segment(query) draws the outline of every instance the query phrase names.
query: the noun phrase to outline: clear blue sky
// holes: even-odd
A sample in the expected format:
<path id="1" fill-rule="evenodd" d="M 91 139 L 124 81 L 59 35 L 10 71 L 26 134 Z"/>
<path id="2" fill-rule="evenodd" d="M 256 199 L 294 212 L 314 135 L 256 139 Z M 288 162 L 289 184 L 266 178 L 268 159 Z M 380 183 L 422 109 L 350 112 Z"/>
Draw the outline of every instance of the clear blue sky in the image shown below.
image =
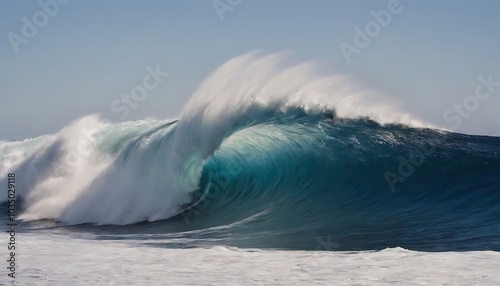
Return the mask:
<path id="1" fill-rule="evenodd" d="M 495 0 L 475 1 L 417 1 L 401 0 L 402 12 L 393 15 L 389 24 L 358 54 L 354 54 L 349 65 L 338 46 L 343 42 L 353 44 L 356 26 L 362 28 L 373 18 L 369 11 L 387 9 L 388 0 L 373 1 L 245 0 L 219 18 L 212 1 L 123 1 L 74 0 L 59 6 L 59 10 L 27 43 L 21 44 L 16 55 L 8 36 L 11 32 L 22 36 L 23 16 L 32 21 L 34 14 L 42 10 L 37 1 L 4 1 L 0 1 L 0 62 L 0 139 L 21 139 L 56 132 L 72 120 L 93 113 L 100 113 L 116 122 L 122 120 L 110 109 L 110 103 L 142 82 L 146 67 L 158 65 L 171 75 L 148 95 L 146 100 L 130 112 L 129 121 L 148 117 L 175 118 L 198 85 L 208 74 L 227 60 L 253 50 L 271 52 L 290 50 L 298 60 L 320 60 L 333 71 L 351 75 L 367 86 L 401 100 L 406 110 L 436 125 L 450 127 L 443 119 L 443 112 L 475 93 L 479 75 L 492 75 L 494 80 L 500 81 L 500 2 Z M 500 86 L 489 99 L 480 102 L 479 108 L 466 119 L 457 131 L 466 133 L 500 135 Z"/>

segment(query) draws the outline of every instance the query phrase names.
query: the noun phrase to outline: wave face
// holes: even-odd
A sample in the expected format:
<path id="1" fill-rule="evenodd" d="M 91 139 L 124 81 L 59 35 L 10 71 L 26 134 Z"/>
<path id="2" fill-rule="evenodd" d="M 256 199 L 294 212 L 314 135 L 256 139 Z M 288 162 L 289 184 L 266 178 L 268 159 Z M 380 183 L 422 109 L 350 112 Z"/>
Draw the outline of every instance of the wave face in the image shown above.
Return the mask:
<path id="1" fill-rule="evenodd" d="M 418 250 L 437 250 L 500 249 L 500 138 L 464 135 L 437 130 L 398 110 L 394 101 L 357 88 L 345 77 L 316 75 L 311 64 L 285 66 L 281 54 L 262 56 L 250 54 L 232 60 L 214 72 L 198 89 L 179 120 L 126 122 L 117 124 L 106 123 L 97 116 L 89 116 L 74 122 L 58 133 L 18 142 L 0 142 L 0 175 L 4 186 L 8 172 L 16 172 L 18 194 L 22 199 L 20 220 L 27 221 L 53 220 L 58 226 L 105 231 L 112 233 L 143 233 L 155 238 L 191 239 L 189 245 L 216 243 L 246 247 L 266 247 L 290 249 L 322 249 L 343 250 L 379 249 L 398 246 Z M 108 225 L 128 225 L 115 228 Z"/>

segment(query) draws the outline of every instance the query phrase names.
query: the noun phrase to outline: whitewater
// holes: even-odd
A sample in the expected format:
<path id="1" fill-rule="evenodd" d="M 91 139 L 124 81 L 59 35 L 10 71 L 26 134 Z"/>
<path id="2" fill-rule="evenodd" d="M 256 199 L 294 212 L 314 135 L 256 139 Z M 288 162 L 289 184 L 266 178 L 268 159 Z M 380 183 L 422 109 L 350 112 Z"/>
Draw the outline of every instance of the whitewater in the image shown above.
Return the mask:
<path id="1" fill-rule="evenodd" d="M 7 173 L 15 173 L 18 201 L 19 285 L 401 285 L 499 285 L 500 241 L 500 138 L 454 133 L 425 122 L 405 111 L 397 100 L 366 88 L 347 76 L 324 73 L 318 63 L 290 63 L 285 52 L 267 55 L 255 52 L 232 59 L 213 72 L 198 88 L 178 119 L 147 120 L 112 123 L 98 115 L 90 115 L 69 124 L 59 132 L 25 140 L 0 142 L 0 185 L 7 186 Z M 1 192 L 2 223 L 7 223 L 7 192 Z"/>

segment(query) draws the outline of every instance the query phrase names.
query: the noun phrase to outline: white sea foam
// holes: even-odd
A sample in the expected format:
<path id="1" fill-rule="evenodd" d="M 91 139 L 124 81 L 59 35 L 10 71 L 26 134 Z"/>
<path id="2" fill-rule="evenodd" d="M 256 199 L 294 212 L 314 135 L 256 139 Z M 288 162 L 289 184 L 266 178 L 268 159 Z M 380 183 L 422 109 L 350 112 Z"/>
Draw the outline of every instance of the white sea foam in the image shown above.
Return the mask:
<path id="1" fill-rule="evenodd" d="M 128 241 L 124 242 L 81 239 L 49 234 L 26 234 L 19 235 L 19 242 L 22 246 L 19 251 L 17 281 L 22 285 L 86 285 L 266 285 L 452 285 L 499 285 L 500 253 L 488 251 L 468 252 L 441 252 L 431 253 L 410 251 L 400 248 L 392 248 L 377 252 L 355 252 L 282 251 L 242 249 L 220 246 L 211 248 L 173 249 L 149 247 L 142 245 L 140 241 Z M 10 284 L 7 275 L 1 275 L 0 284 Z"/>

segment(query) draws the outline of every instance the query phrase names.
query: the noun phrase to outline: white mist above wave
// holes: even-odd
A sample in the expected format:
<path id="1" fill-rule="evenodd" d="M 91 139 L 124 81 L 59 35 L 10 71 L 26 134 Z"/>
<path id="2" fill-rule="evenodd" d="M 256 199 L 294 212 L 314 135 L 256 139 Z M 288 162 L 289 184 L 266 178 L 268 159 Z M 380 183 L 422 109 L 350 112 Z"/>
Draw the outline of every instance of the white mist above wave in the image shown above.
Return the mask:
<path id="1" fill-rule="evenodd" d="M 251 107 L 257 106 L 284 111 L 299 107 L 312 114 L 333 110 L 339 118 L 349 118 L 368 117 L 382 124 L 399 123 L 417 127 L 430 127 L 406 113 L 399 111 L 395 100 L 385 96 L 357 88 L 352 80 L 341 75 L 325 76 L 317 75 L 314 63 L 286 66 L 284 54 L 259 55 L 252 53 L 231 60 L 219 68 L 202 83 L 184 110 L 180 120 L 171 126 L 161 127 L 170 121 L 144 121 L 107 124 L 95 115 L 85 117 L 70 124 L 58 133 L 18 142 L 0 142 L 0 168 L 1 184 L 5 183 L 7 173 L 16 171 L 18 195 L 24 198 L 24 211 L 19 218 L 24 220 L 55 219 L 70 224 L 86 223 L 109 224 L 127 224 L 165 219 L 178 213 L 180 205 L 190 202 L 189 193 L 197 188 L 204 160 L 211 156 L 219 147 L 227 133 L 247 118 Z M 2 192 L 1 200 L 6 201 L 6 194 Z"/>

